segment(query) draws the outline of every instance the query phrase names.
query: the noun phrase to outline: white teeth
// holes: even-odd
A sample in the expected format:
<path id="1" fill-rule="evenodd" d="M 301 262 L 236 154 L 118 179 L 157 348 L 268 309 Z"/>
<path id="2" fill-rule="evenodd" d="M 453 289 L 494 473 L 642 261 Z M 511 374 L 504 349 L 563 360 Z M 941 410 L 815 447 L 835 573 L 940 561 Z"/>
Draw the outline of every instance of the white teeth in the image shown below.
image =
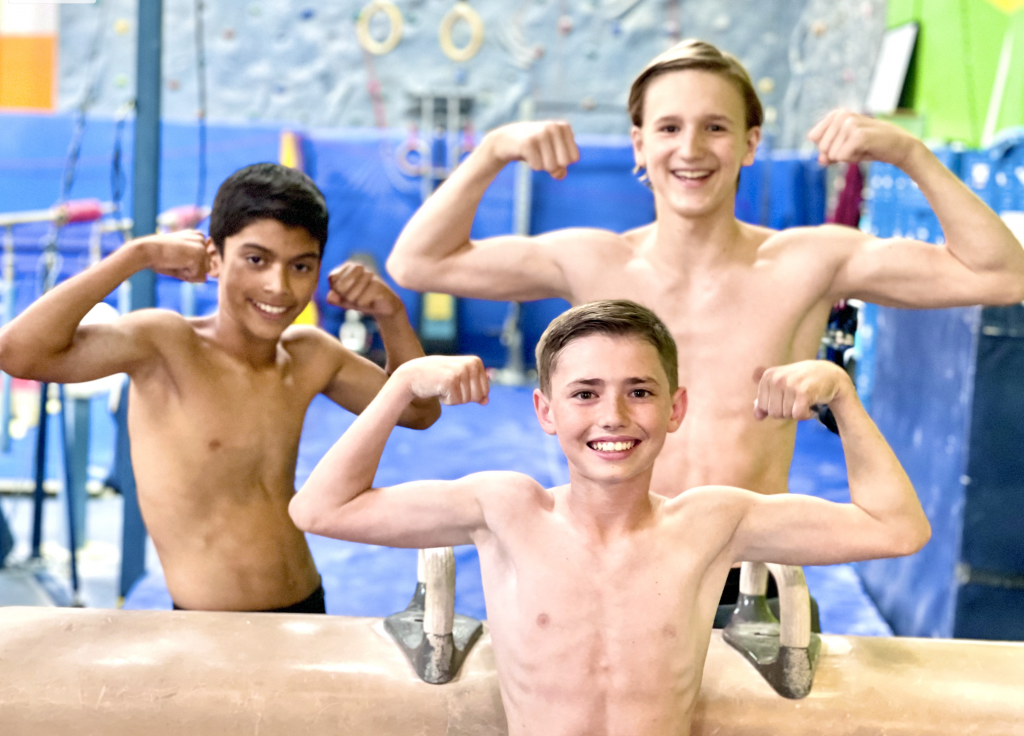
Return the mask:
<path id="1" fill-rule="evenodd" d="M 704 178 L 710 175 L 711 171 L 679 171 L 675 172 L 679 177 L 686 179 L 697 179 Z"/>
<path id="2" fill-rule="evenodd" d="M 595 450 L 602 452 L 618 452 L 627 450 L 632 448 L 637 443 L 634 441 L 628 441 L 624 442 L 596 442 L 590 443 Z"/>
<path id="3" fill-rule="evenodd" d="M 259 309 L 269 314 L 278 315 L 287 311 L 287 307 L 280 306 L 280 307 L 253 301 L 253 304 Z"/>

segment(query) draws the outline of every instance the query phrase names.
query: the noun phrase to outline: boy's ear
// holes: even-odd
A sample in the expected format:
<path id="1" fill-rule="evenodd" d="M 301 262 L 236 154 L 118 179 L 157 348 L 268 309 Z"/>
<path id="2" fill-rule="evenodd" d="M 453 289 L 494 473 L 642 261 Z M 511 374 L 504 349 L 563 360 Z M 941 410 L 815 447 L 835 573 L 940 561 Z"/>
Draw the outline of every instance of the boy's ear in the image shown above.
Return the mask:
<path id="1" fill-rule="evenodd" d="M 761 138 L 761 128 L 756 126 L 749 129 L 746 134 L 747 149 L 742 162 L 742 166 L 749 166 L 753 164 L 757 147 Z"/>
<path id="2" fill-rule="evenodd" d="M 222 266 L 223 260 L 214 243 L 211 238 L 207 237 L 206 242 L 206 249 L 209 259 L 209 263 L 208 276 L 212 278 L 217 278 L 220 274 L 220 270 Z"/>
<path id="3" fill-rule="evenodd" d="M 646 159 L 643 152 L 642 141 L 642 135 L 640 127 L 632 126 L 630 133 L 634 156 L 635 165 L 634 174 L 640 169 L 646 168 Z"/>
<path id="4" fill-rule="evenodd" d="M 672 408 L 668 428 L 668 432 L 674 432 L 680 427 L 686 413 L 688 405 L 688 396 L 684 387 L 679 387 L 674 394 L 672 400 Z"/>
<path id="5" fill-rule="evenodd" d="M 534 390 L 533 396 L 535 411 L 540 425 L 543 431 L 551 436 L 557 434 L 552 415 L 550 401 L 539 388 Z"/>

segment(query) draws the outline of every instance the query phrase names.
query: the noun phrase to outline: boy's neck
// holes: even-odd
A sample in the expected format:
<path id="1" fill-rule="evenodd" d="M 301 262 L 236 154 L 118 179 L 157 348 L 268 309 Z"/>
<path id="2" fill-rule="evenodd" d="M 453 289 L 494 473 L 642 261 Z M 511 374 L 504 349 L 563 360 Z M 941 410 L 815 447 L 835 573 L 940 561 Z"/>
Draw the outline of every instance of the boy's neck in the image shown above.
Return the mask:
<path id="1" fill-rule="evenodd" d="M 258 337 L 246 330 L 220 308 L 210 316 L 206 325 L 211 339 L 223 350 L 237 359 L 250 365 L 254 368 L 264 368 L 276 365 L 279 337 L 272 340 Z"/>
<path id="2" fill-rule="evenodd" d="M 607 484 L 583 477 L 570 466 L 570 481 L 566 498 L 566 505 L 572 519 L 579 527 L 603 541 L 612 538 L 626 535 L 646 525 L 650 520 L 654 511 L 649 489 L 652 471 L 620 483 Z"/>
<path id="3" fill-rule="evenodd" d="M 734 214 L 734 201 L 730 200 L 726 205 L 712 212 L 699 216 L 687 216 L 674 212 L 667 206 L 656 206 L 657 215 L 654 228 L 647 246 L 660 260 L 668 265 L 687 270 L 694 268 L 710 268 L 731 263 L 746 256 L 742 226 Z"/>

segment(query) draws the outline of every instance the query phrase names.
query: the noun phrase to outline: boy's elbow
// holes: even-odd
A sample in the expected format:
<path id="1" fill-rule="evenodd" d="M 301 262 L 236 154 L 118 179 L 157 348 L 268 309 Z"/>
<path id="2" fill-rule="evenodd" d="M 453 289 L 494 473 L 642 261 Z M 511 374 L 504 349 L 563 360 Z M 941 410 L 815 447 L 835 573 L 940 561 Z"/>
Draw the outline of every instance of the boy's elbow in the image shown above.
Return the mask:
<path id="1" fill-rule="evenodd" d="M 0 330 L 0 370 L 16 378 L 32 378 L 34 367 L 27 351 L 18 347 L 11 338 L 7 330 Z"/>
<path id="2" fill-rule="evenodd" d="M 930 524 L 922 513 L 922 518 L 909 525 L 905 530 L 894 539 L 894 545 L 890 557 L 900 557 L 912 555 L 918 552 L 927 544 L 931 537 L 931 529 Z"/>
<path id="3" fill-rule="evenodd" d="M 406 428 L 417 430 L 424 430 L 429 428 L 441 417 L 441 407 L 439 402 L 435 399 L 422 406 L 411 405 L 406 415 L 401 418 L 400 425 Z"/>
<path id="4" fill-rule="evenodd" d="M 397 284 L 404 288 L 415 290 L 419 290 L 419 286 L 415 276 L 416 269 L 411 266 L 409 258 L 395 252 L 392 253 L 386 261 L 386 268 L 388 272 Z"/>
<path id="5" fill-rule="evenodd" d="M 313 533 L 317 533 L 316 526 L 317 515 L 306 497 L 300 491 L 292 499 L 289 504 L 288 511 L 293 522 L 300 531 Z"/>

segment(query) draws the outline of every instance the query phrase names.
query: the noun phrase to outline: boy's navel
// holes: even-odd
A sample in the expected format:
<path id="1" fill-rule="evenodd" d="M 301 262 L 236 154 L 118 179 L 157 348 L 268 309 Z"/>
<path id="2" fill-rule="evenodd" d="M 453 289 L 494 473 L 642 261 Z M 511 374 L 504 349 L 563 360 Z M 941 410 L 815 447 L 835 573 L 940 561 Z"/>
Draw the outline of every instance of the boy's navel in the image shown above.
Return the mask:
<path id="1" fill-rule="evenodd" d="M 549 624 L 550 619 L 547 613 L 541 613 L 537 616 L 536 621 L 537 625 L 541 628 L 546 628 Z"/>
<path id="2" fill-rule="evenodd" d="M 219 449 L 222 445 L 221 440 L 214 439 L 209 441 L 208 446 L 211 451 L 215 451 Z"/>

